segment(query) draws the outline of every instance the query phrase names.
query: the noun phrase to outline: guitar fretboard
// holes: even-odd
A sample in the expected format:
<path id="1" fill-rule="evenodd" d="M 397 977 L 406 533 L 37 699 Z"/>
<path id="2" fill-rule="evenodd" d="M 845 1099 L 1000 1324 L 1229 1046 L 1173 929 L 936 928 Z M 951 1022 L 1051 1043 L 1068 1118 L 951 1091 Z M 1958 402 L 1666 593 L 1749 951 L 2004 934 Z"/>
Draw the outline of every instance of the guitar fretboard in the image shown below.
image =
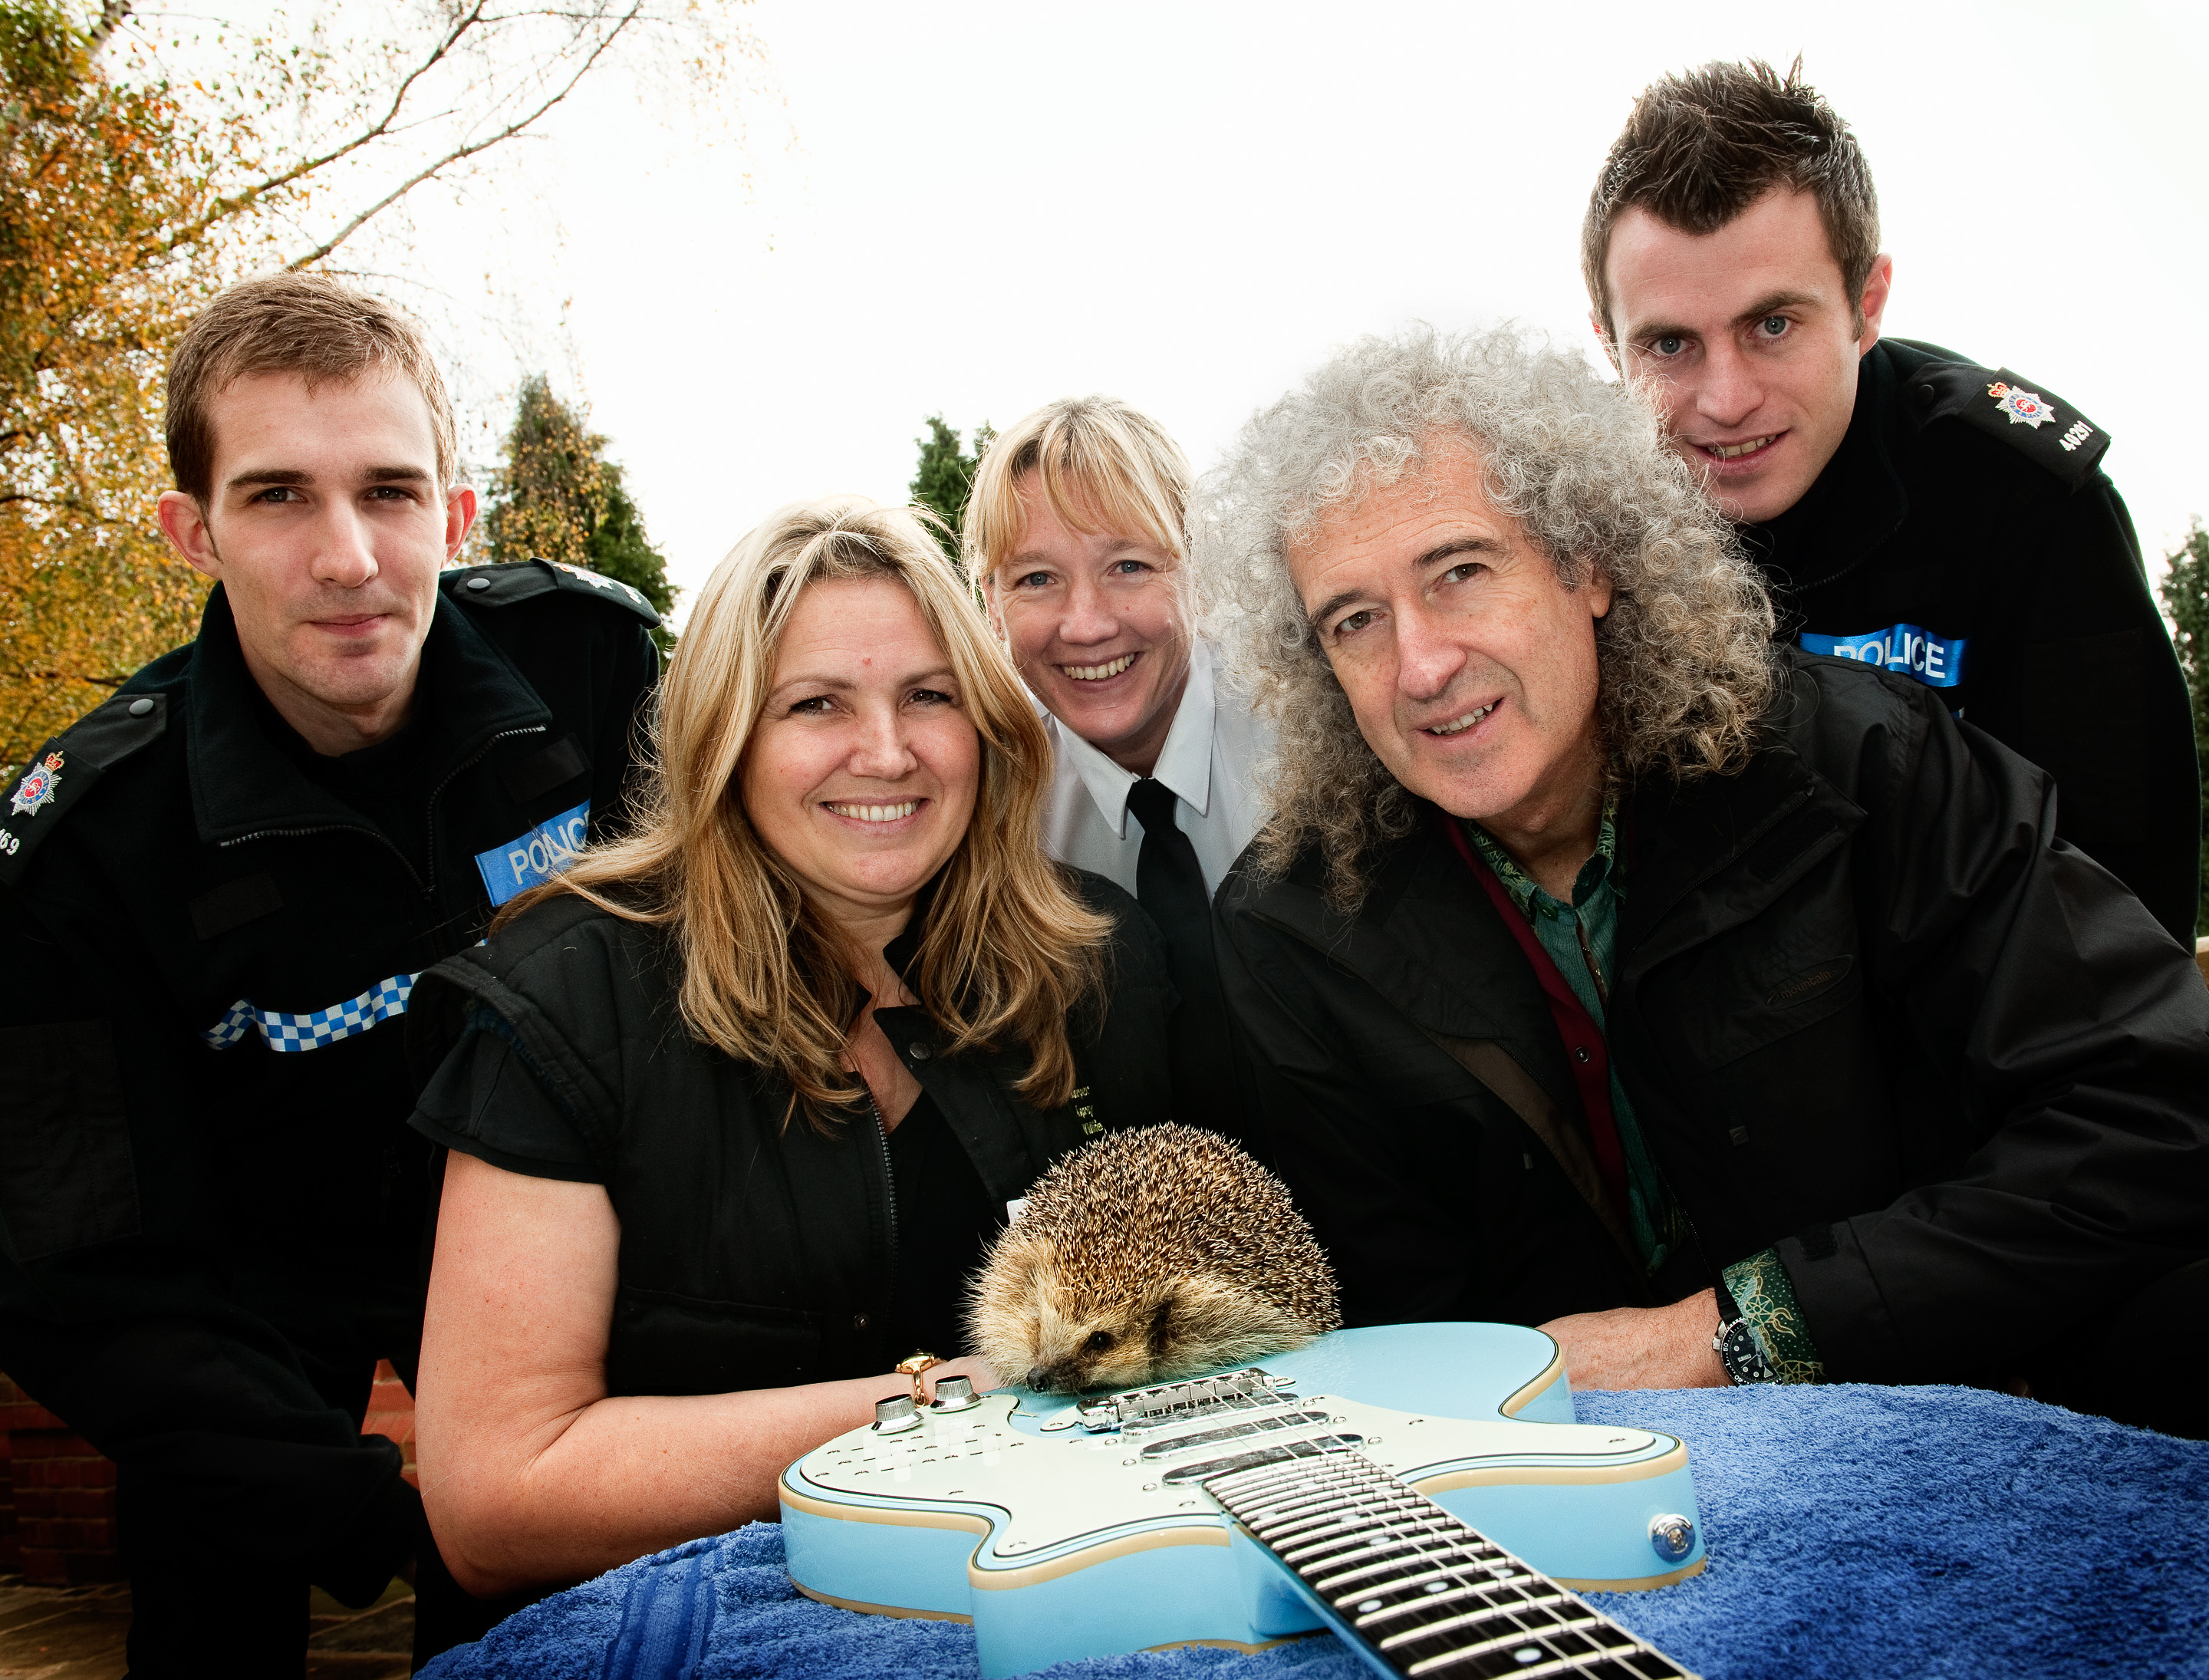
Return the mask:
<path id="1" fill-rule="evenodd" d="M 1588 1677 L 1588 1680 L 1694 1680 L 1688 1672 L 1375 1464 L 1342 1445 L 1300 1441 L 1267 1452 L 1272 1462 L 1210 1476 L 1202 1485 L 1228 1513 L 1339 1617 L 1341 1627 L 1405 1680 L 1490 1680 L 1490 1677 Z"/>

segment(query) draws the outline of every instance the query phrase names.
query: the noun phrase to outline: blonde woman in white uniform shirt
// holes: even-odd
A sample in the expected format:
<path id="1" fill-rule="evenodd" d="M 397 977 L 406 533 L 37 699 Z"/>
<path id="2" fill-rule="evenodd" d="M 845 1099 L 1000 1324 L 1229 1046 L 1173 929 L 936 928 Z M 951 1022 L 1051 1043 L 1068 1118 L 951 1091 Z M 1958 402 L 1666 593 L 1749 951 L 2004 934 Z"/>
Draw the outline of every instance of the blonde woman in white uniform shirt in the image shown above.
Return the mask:
<path id="1" fill-rule="evenodd" d="M 1211 647 L 1192 634 L 1182 573 L 1183 517 L 1191 481 L 1185 457 L 1156 422 L 1111 398 L 1053 402 L 996 437 L 982 461 L 965 521 L 966 561 L 997 629 L 1044 714 L 1056 756 L 1043 838 L 1053 857 L 1111 878 L 1135 894 L 1165 936 L 1182 1005 L 1174 1020 L 1177 1118 L 1233 1133 L 1243 1129 L 1228 1025 L 1212 952 L 1211 895 L 1265 819 L 1254 778 L 1272 748 L 1272 727 L 1217 677 Z"/>

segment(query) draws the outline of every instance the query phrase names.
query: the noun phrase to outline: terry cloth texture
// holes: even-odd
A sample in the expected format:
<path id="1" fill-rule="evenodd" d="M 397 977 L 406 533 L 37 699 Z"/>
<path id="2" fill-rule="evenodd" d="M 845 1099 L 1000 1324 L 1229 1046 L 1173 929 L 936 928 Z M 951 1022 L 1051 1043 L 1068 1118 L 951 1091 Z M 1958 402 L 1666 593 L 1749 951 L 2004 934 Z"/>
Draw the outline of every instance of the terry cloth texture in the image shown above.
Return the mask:
<path id="1" fill-rule="evenodd" d="M 1711 1563 L 1699 1577 L 1657 1593 L 1588 1595 L 1596 1605 L 1707 1680 L 1762 1680 L 1762 1677 L 2209 1677 L 2209 1443 L 2185 1442 L 1973 1388 L 1841 1385 L 1577 1395 L 1580 1421 L 1661 1429 L 1689 1442 Z M 477 1644 L 450 1652 L 423 1670 L 423 1680 L 606 1680 L 805 1675 L 810 1680 L 878 1680 L 910 1676 L 972 1680 L 977 1672 L 972 1633 L 961 1624 L 860 1616 L 799 1598 L 785 1575 L 779 1526 L 757 1524 L 635 1563 L 521 1612 Z M 1329 1635 L 1254 1655 L 1195 1648 L 1063 1664 L 1045 1671 L 1056 1680 L 1368 1680 L 1370 1671 Z"/>

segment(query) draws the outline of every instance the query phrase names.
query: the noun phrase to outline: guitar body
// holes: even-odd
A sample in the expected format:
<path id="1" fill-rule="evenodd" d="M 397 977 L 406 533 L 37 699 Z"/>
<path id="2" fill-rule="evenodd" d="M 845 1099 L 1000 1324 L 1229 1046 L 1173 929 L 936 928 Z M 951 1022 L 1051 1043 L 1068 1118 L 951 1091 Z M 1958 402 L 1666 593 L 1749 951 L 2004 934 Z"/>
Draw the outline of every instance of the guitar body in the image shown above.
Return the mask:
<path id="1" fill-rule="evenodd" d="M 1251 1647 L 1339 1622 L 1209 1497 L 1201 1482 L 1255 1446 L 1276 1457 L 1306 1441 L 1344 1443 L 1562 1587 L 1613 1590 L 1662 1587 L 1700 1570 L 1705 1556 L 1685 1445 L 1670 1436 L 1575 1423 L 1561 1358 L 1549 1336 L 1520 1326 L 1442 1322 L 1342 1330 L 1262 1363 L 1279 1391 L 1257 1409 L 1092 1433 L 1074 1398 L 1004 1388 L 900 1435 L 853 1430 L 788 1467 L 779 1484 L 786 1553 L 792 1581 L 810 1597 L 857 1611 L 972 1621 L 985 1680 L 1075 1659 L 1183 1642 Z M 1652 1538 L 1652 1524 L 1673 1517 L 1669 1545 Z"/>

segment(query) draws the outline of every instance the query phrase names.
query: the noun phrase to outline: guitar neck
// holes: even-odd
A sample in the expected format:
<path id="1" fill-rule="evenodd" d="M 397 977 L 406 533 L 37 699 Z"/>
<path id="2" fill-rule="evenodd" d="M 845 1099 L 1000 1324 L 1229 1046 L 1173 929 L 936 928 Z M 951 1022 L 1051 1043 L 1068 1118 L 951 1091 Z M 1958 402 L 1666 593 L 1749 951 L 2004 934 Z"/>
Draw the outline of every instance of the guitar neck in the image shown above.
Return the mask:
<path id="1" fill-rule="evenodd" d="M 1590 1680 L 1694 1680 L 1688 1671 L 1361 1454 L 1340 1443 L 1300 1442 L 1267 1450 L 1264 1462 L 1207 1477 L 1202 1486 L 1278 1563 L 1298 1580 L 1370 1665 L 1407 1680 L 1490 1680 L 1490 1677 L 1590 1677 Z"/>

